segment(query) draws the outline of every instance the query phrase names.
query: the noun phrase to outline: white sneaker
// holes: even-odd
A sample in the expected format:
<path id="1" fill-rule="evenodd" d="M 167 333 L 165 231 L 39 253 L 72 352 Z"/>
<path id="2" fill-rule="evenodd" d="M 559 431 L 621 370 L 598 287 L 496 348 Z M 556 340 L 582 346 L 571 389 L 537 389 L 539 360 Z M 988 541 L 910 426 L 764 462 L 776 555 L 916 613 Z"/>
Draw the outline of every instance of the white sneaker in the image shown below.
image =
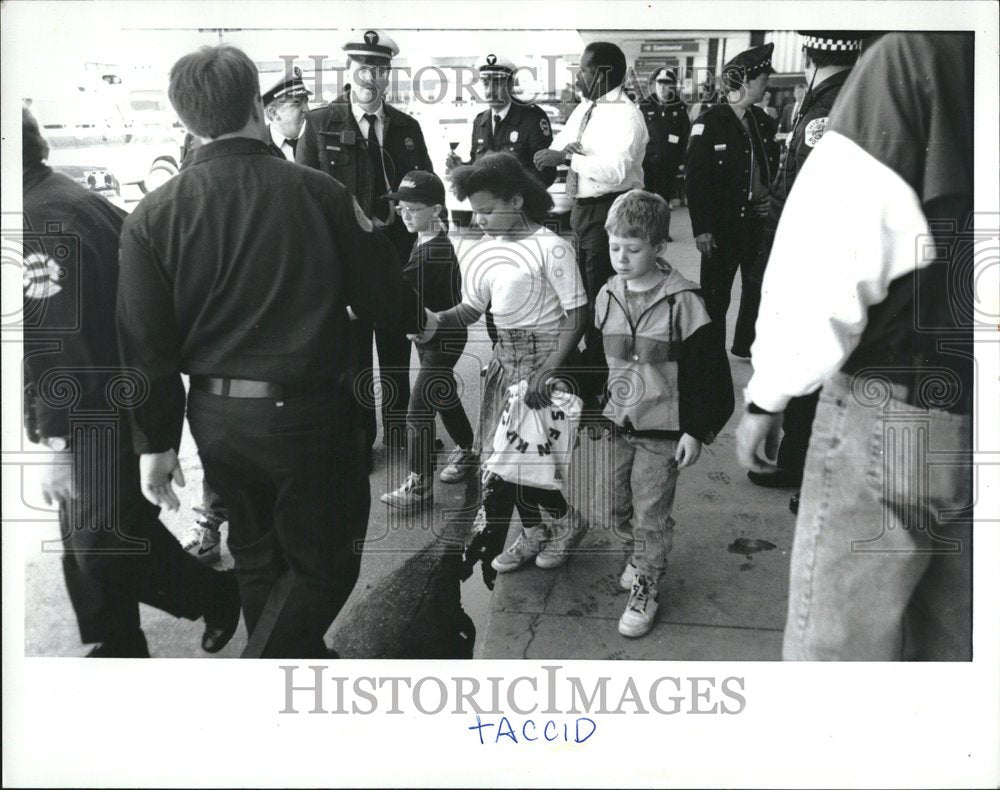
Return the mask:
<path id="1" fill-rule="evenodd" d="M 433 487 L 431 483 L 425 480 L 423 476 L 415 472 L 411 472 L 401 486 L 396 489 L 381 496 L 381 502 L 398 509 L 415 509 L 433 501 Z"/>
<path id="2" fill-rule="evenodd" d="M 456 446 L 448 457 L 447 463 L 440 473 L 439 478 L 442 482 L 449 483 L 461 482 L 476 465 L 477 455 L 473 450 L 461 448 Z"/>
<path id="3" fill-rule="evenodd" d="M 571 506 L 564 517 L 553 522 L 551 538 L 545 544 L 535 560 L 537 567 L 545 569 L 551 569 L 563 565 L 580 542 L 589 528 L 586 518 L 577 510 Z"/>
<path id="4" fill-rule="evenodd" d="M 207 564 L 212 564 L 221 560 L 220 529 L 210 527 L 198 521 L 182 534 L 180 541 L 182 548 L 201 562 Z"/>
<path id="5" fill-rule="evenodd" d="M 619 582 L 621 588 L 626 591 L 631 591 L 633 585 L 638 572 L 637 568 L 633 561 L 630 559 L 620 577 Z"/>
<path id="6" fill-rule="evenodd" d="M 652 628 L 658 607 L 658 598 L 651 582 L 646 576 L 638 575 L 632 587 L 626 608 L 619 621 L 618 630 L 622 636 L 633 638 L 641 637 L 648 633 Z"/>
<path id="7" fill-rule="evenodd" d="M 522 529 L 513 543 L 491 561 L 492 568 L 500 573 L 510 572 L 516 570 L 534 558 L 539 554 L 542 539 L 544 535 L 544 528 L 538 527 L 529 531 Z"/>

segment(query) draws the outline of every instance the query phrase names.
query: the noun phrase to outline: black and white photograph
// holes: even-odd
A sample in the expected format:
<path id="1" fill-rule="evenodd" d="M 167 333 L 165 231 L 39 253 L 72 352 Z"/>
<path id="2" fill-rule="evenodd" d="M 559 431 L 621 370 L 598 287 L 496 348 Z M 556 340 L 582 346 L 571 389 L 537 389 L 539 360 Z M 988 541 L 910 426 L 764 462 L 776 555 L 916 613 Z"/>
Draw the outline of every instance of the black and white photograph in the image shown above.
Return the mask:
<path id="1" fill-rule="evenodd" d="M 10 1 L 3 4 L 3 541 L 4 785 L 14 786 L 402 786 L 995 787 L 1000 785 L 1000 552 L 998 62 L 997 6 L 988 2 L 287 2 Z"/>

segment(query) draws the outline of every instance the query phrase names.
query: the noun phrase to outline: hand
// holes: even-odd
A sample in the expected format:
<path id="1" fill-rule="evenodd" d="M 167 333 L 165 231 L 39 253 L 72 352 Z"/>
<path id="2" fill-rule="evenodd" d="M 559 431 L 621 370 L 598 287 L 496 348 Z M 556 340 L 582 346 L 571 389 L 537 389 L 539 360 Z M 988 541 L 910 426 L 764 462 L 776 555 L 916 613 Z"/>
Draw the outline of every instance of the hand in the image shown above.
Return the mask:
<path id="1" fill-rule="evenodd" d="M 50 451 L 47 458 L 43 462 L 41 486 L 43 500 L 47 505 L 60 504 L 67 504 L 75 498 L 73 455 L 71 451 Z"/>
<path id="2" fill-rule="evenodd" d="M 678 466 L 678 470 L 686 468 L 695 464 L 699 458 L 702 450 L 702 442 L 685 433 L 679 441 L 675 456 Z"/>
<path id="3" fill-rule="evenodd" d="M 578 141 L 573 141 L 566 145 L 563 150 L 565 154 L 582 154 L 584 151 L 583 147 L 582 142 Z"/>
<path id="4" fill-rule="evenodd" d="M 550 391 L 551 387 L 551 378 L 554 374 L 554 370 L 547 365 L 543 365 L 529 380 L 523 402 L 531 409 L 539 409 L 551 405 Z"/>
<path id="5" fill-rule="evenodd" d="M 717 246 L 711 233 L 702 233 L 695 237 L 696 246 L 700 253 L 710 257 L 713 251 Z"/>
<path id="6" fill-rule="evenodd" d="M 541 170 L 547 167 L 552 167 L 566 163 L 566 152 L 562 150 L 554 150 L 550 148 L 540 150 L 536 152 L 533 158 L 533 162 L 536 168 Z"/>
<path id="7" fill-rule="evenodd" d="M 753 414 L 745 412 L 736 431 L 737 457 L 740 464 L 748 470 L 765 474 L 777 471 L 777 464 L 770 459 L 776 458 L 779 434 L 783 418 L 783 414 Z M 756 452 L 763 442 L 765 457 L 760 457 Z"/>
<path id="8" fill-rule="evenodd" d="M 450 151 L 445 160 L 445 167 L 447 172 L 457 167 L 462 165 L 462 161 L 455 151 Z"/>
<path id="9" fill-rule="evenodd" d="M 423 331 L 415 335 L 408 335 L 408 337 L 416 343 L 423 345 L 427 344 L 434 336 L 440 324 L 437 314 L 425 307 L 425 325 Z"/>
<path id="10" fill-rule="evenodd" d="M 175 450 L 171 449 L 165 452 L 140 455 L 140 475 L 141 489 L 145 498 L 154 505 L 165 507 L 172 511 L 179 509 L 180 504 L 171 482 L 175 482 L 179 487 L 185 487 L 185 479 Z"/>

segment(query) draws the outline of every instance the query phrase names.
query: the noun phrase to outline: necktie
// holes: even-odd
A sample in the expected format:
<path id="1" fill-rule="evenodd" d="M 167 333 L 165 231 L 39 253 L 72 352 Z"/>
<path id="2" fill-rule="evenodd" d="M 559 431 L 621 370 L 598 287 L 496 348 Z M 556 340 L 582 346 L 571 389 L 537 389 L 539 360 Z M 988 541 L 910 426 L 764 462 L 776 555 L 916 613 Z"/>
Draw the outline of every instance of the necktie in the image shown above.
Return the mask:
<path id="1" fill-rule="evenodd" d="M 376 132 L 376 124 L 377 116 L 373 114 L 364 114 L 364 118 L 368 123 L 367 148 L 373 174 L 372 211 L 374 216 L 384 221 L 388 219 L 389 211 L 388 201 L 379 199 L 386 194 L 385 172 L 382 157 L 382 152 Z"/>
<path id="2" fill-rule="evenodd" d="M 494 139 L 496 141 L 498 129 L 502 121 L 501 117 L 498 113 L 493 116 L 493 129 L 492 131 Z"/>
<path id="3" fill-rule="evenodd" d="M 292 149 L 293 157 L 296 152 L 296 148 L 298 140 L 297 138 L 287 138 L 285 141 L 290 147 Z"/>
<path id="4" fill-rule="evenodd" d="M 567 173 L 565 193 L 567 197 L 574 198 L 577 196 L 579 187 L 579 178 L 577 173 L 570 167 Z M 577 142 L 580 142 L 595 106 L 592 102 L 584 114 L 581 122 L 577 137 Z"/>

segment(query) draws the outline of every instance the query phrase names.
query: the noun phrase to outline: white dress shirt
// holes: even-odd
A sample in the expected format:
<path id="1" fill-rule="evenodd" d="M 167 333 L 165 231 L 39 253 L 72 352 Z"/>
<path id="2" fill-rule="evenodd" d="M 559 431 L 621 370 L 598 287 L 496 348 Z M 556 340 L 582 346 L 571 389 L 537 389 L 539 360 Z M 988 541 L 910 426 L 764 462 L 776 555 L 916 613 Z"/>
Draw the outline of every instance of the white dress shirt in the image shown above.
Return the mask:
<path id="1" fill-rule="evenodd" d="M 366 139 L 369 133 L 369 123 L 364 117 L 365 114 L 374 114 L 376 117 L 376 136 L 379 142 L 380 146 L 384 144 L 385 114 L 384 104 L 380 104 L 379 108 L 373 113 L 369 113 L 353 101 L 350 104 L 352 113 L 358 124 L 362 136 Z"/>
<path id="2" fill-rule="evenodd" d="M 270 124 L 269 128 L 273 143 L 283 154 L 287 160 L 295 162 L 295 152 L 287 142 L 287 138 L 277 129 L 275 124 Z M 300 140 L 305 130 L 305 124 L 304 120 L 298 134 L 295 139 Z"/>
<path id="3" fill-rule="evenodd" d="M 644 181 L 642 164 L 649 137 L 644 119 L 640 111 L 619 86 L 593 101 L 585 100 L 572 112 L 563 130 L 555 136 L 551 145 L 552 150 L 562 150 L 577 139 L 583 118 L 590 106 L 594 107 L 580 141 L 583 149 L 582 153 L 572 155 L 569 165 L 579 176 L 577 197 L 586 198 L 643 187 Z"/>

